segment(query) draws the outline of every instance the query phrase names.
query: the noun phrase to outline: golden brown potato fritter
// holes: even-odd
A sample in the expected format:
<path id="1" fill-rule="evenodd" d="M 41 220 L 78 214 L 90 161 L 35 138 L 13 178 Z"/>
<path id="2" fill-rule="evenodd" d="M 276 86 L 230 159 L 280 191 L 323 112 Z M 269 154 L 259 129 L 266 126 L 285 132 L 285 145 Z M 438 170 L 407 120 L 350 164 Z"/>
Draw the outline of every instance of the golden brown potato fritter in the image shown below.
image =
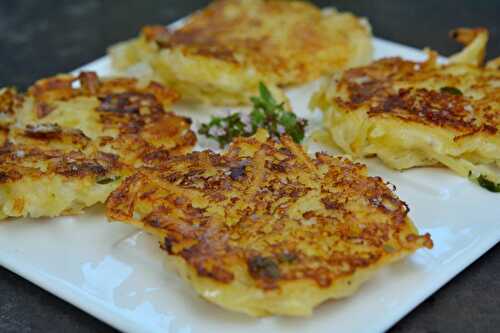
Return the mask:
<path id="1" fill-rule="evenodd" d="M 146 26 L 139 38 L 122 43 L 111 49 L 113 64 L 120 69 L 135 68 L 132 72 L 146 74 L 152 71 L 154 77 L 178 89 L 184 97 L 216 104 L 248 104 L 250 96 L 257 94 L 259 81 L 265 82 L 275 93 L 274 87 L 307 82 L 351 66 L 366 64 L 371 58 L 372 50 L 370 29 L 367 23 L 349 13 L 340 13 L 333 10 L 323 11 L 311 4 L 299 1 L 249 0 L 219 0 L 187 18 L 182 26 L 176 29 L 159 26 Z"/>
<path id="2" fill-rule="evenodd" d="M 420 236 L 407 215 L 408 209 L 405 203 L 398 199 L 380 178 L 368 177 L 364 165 L 319 153 L 312 159 L 286 135 L 278 142 L 269 138 L 266 132 L 261 130 L 254 137 L 236 139 L 224 154 L 206 151 L 168 158 L 153 168 L 142 168 L 111 194 L 107 202 L 107 214 L 110 219 L 134 224 L 160 237 L 162 247 L 170 256 L 181 273 L 203 297 L 225 308 L 254 315 L 306 315 L 311 313 L 313 307 L 327 299 L 348 296 L 379 267 L 403 257 L 422 247 L 433 247 L 429 234 Z"/>
<path id="3" fill-rule="evenodd" d="M 142 84 L 135 79 L 125 78 L 101 79 L 93 72 L 83 72 L 77 77 L 70 75 L 60 75 L 38 81 L 23 95 L 12 89 L 0 89 L 0 218 L 26 216 L 37 217 L 79 213 L 84 208 L 105 200 L 111 191 L 137 166 L 153 162 L 158 158 L 190 151 L 196 140 L 194 133 L 190 130 L 190 120 L 167 111 L 178 96 L 174 91 L 156 83 Z"/>
<path id="4" fill-rule="evenodd" d="M 436 60 L 436 54 L 430 52 L 430 58 L 423 63 L 394 58 L 381 59 L 367 66 L 350 69 L 333 77 L 312 99 L 312 106 L 321 108 L 324 113 L 326 128 L 337 146 L 356 157 L 376 155 L 391 167 L 398 169 L 441 164 L 446 166 L 463 176 L 484 177 L 493 182 L 500 182 L 500 86 L 500 71 L 491 64 L 485 67 L 478 65 L 483 59 L 488 33 L 482 29 L 460 29 L 454 35 L 463 42 L 470 42 L 466 49 L 451 58 L 449 64 L 441 65 Z"/>

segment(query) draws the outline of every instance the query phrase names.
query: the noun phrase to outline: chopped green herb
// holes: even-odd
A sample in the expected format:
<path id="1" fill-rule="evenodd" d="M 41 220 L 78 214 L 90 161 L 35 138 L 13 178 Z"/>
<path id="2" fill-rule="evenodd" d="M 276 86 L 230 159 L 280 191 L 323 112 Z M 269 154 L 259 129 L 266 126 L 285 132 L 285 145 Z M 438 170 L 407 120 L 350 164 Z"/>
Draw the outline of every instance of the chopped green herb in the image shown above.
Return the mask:
<path id="1" fill-rule="evenodd" d="M 223 147 L 231 142 L 235 137 L 242 136 L 248 137 L 256 133 L 257 129 L 264 128 L 269 132 L 271 136 L 278 137 L 286 133 L 296 142 L 299 143 L 304 139 L 307 120 L 299 118 L 293 113 L 285 110 L 283 103 L 278 103 L 274 98 L 268 89 L 263 83 L 259 83 L 259 96 L 250 98 L 253 108 L 249 116 L 243 115 L 238 113 L 234 113 L 226 117 L 212 117 L 208 124 L 202 124 L 199 130 L 199 133 L 215 140 Z"/>
<path id="2" fill-rule="evenodd" d="M 103 178 L 99 179 L 96 181 L 98 184 L 105 185 L 118 180 L 122 177 L 118 176 L 113 176 L 111 177 Z"/>
<path id="3" fill-rule="evenodd" d="M 392 253 L 396 252 L 396 250 L 392 245 L 388 244 L 384 244 L 383 247 L 384 250 L 388 253 Z"/>
<path id="4" fill-rule="evenodd" d="M 248 131 L 244 128 L 246 127 L 238 113 L 235 113 L 223 118 L 219 117 L 212 117 L 208 124 L 202 124 L 199 130 L 199 133 L 215 140 L 218 141 L 221 148 L 230 143 L 235 137 L 242 136 L 249 136 Z"/>
<path id="5" fill-rule="evenodd" d="M 499 191 L 500 193 L 500 184 L 495 183 L 487 179 L 485 176 L 481 175 L 477 178 L 477 180 L 478 184 L 489 191 L 498 193 Z"/>
<path id="6" fill-rule="evenodd" d="M 486 178 L 486 176 L 482 175 L 481 175 L 476 178 L 473 177 L 471 171 L 469 171 L 469 178 L 471 179 L 479 185 L 484 188 L 491 192 L 498 193 L 500 192 L 500 183 L 495 183 L 492 181 Z"/>
<path id="7" fill-rule="evenodd" d="M 455 87 L 447 86 L 443 87 L 439 90 L 443 93 L 446 93 L 459 96 L 463 95 L 462 91 Z"/>
<path id="8" fill-rule="evenodd" d="M 251 274 L 260 278 L 273 280 L 279 278 L 281 276 L 279 266 L 272 258 L 259 256 L 255 256 L 248 260 L 248 264 L 249 270 Z"/>

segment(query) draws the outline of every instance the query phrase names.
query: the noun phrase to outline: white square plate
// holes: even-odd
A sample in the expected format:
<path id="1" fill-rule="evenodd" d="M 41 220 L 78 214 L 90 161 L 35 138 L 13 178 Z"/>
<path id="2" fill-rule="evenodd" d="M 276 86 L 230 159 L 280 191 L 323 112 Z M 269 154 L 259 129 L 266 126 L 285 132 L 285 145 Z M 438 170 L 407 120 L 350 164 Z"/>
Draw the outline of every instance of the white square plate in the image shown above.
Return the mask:
<path id="1" fill-rule="evenodd" d="M 396 185 L 398 195 L 410 205 L 410 215 L 421 232 L 430 232 L 436 246 L 431 250 L 421 250 L 406 260 L 382 270 L 353 296 L 344 300 L 328 302 L 318 307 L 311 318 L 295 318 L 273 317 L 256 319 L 223 310 L 201 299 L 164 264 L 164 255 L 152 237 L 129 226 L 119 223 L 107 223 L 101 207 L 94 208 L 81 216 L 34 220 L 26 219 L 9 220 L 0 223 L 0 264 L 96 317 L 123 331 L 138 332 L 288 332 L 379 332 L 387 329 L 407 313 L 498 242 L 500 238 L 500 214 L 499 195 L 490 193 L 445 169 L 431 168 L 414 169 L 403 173 L 389 170 L 376 160 L 367 160 L 371 174 L 379 175 Z M 421 60 L 426 56 L 414 49 L 375 38 L 375 57 L 392 56 Z M 320 121 L 318 112 L 312 113 L 307 110 L 307 102 L 316 84 L 306 86 L 288 91 L 295 111 L 318 125 Z M 83 68 L 105 74 L 111 74 L 109 59 L 103 58 Z M 177 105 L 175 111 L 193 118 L 196 122 L 206 118 L 208 113 Z M 312 145 L 309 150 L 320 149 L 337 153 L 327 147 Z"/>

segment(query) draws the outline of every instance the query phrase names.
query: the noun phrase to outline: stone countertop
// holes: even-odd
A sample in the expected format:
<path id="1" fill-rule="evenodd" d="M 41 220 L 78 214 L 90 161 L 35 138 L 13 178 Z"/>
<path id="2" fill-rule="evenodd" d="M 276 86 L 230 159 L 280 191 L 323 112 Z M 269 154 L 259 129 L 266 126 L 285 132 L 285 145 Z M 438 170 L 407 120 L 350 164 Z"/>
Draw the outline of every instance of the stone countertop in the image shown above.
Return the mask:
<path id="1" fill-rule="evenodd" d="M 24 89 L 36 79 L 53 74 L 72 70 L 105 54 L 106 48 L 116 42 L 135 36 L 142 25 L 156 23 L 167 24 L 207 4 L 207 0 L 163 0 L 135 1 L 129 0 L 115 1 L 7 0 L 0 2 L 0 86 L 11 85 Z M 455 52 L 460 48 L 446 36 L 450 29 L 461 26 L 486 26 L 491 32 L 488 54 L 489 59 L 500 55 L 500 2 L 485 0 L 432 1 L 390 0 L 381 1 L 359 0 L 320 1 L 313 1 L 322 6 L 330 5 L 368 17 L 377 36 L 420 48 L 428 46 L 445 55 Z M 392 328 L 392 332 L 500 332 L 500 246 L 497 245 L 409 314 Z M 0 268 L 0 332 L 113 332 L 114 329 L 7 270 Z"/>

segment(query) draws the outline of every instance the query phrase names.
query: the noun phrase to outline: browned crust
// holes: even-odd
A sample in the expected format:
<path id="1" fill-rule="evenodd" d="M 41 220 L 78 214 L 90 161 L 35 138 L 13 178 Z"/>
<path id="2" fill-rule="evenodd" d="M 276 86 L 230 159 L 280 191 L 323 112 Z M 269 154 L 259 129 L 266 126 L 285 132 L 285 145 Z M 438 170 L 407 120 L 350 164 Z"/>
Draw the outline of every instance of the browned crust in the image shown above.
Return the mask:
<path id="1" fill-rule="evenodd" d="M 97 180 L 110 176 L 119 176 L 130 173 L 128 167 L 119 162 L 117 156 L 100 152 L 93 154 L 84 153 L 77 150 L 67 152 L 57 149 L 42 149 L 31 146 L 9 144 L 0 149 L 0 184 L 19 181 L 25 177 L 35 180 L 45 177 L 58 175 L 71 179 L 78 179 L 91 178 Z"/>
<path id="2" fill-rule="evenodd" d="M 3 128 L 1 125 L 0 128 L 0 147 L 4 146 L 8 141 L 8 135 L 9 131 L 8 128 Z"/>
<path id="3" fill-rule="evenodd" d="M 278 84 L 288 84 L 299 83 L 314 79 L 335 69 L 345 67 L 352 48 L 348 35 L 358 30 L 369 36 L 368 29 L 354 19 L 347 26 L 344 20 L 332 31 L 330 26 L 324 24 L 325 17 L 321 10 L 313 5 L 302 1 L 218 0 L 188 18 L 183 26 L 177 29 L 173 29 L 162 26 L 145 26 L 141 34 L 146 41 L 153 42 L 161 49 L 176 49 L 186 54 L 206 57 L 219 60 L 235 66 L 252 66 L 262 73 L 276 75 L 282 80 Z M 330 49 L 334 42 L 338 45 L 337 53 Z M 329 60 L 324 57 L 324 52 L 330 52 Z"/>
<path id="4" fill-rule="evenodd" d="M 319 287 L 327 288 L 338 278 L 351 275 L 356 269 L 373 265 L 392 255 L 411 252 L 420 247 L 433 247 L 429 234 L 422 236 L 416 234 L 407 216 L 408 210 L 406 204 L 397 198 L 380 178 L 366 177 L 366 166 L 319 153 L 313 160 L 289 138 L 284 137 L 280 143 L 271 140 L 237 139 L 225 154 L 221 155 L 206 151 L 165 159 L 154 168 L 144 168 L 128 179 L 107 199 L 107 214 L 110 219 L 138 224 L 165 239 L 162 246 L 170 255 L 180 256 L 202 276 L 223 283 L 230 283 L 235 279 L 234 266 L 244 266 L 259 288 L 268 289 L 278 288 L 281 282 L 308 279 L 314 280 Z M 291 212 L 301 206 L 300 201 L 313 192 L 320 196 L 321 207 L 313 208 L 293 217 Z M 136 221 L 136 214 L 142 214 L 140 221 Z"/>
<path id="5" fill-rule="evenodd" d="M 351 112 L 363 108 L 367 108 L 369 117 L 395 117 L 403 121 L 456 130 L 458 136 L 465 136 L 477 133 L 496 134 L 500 126 L 500 114 L 498 110 L 498 105 L 500 89 L 495 87 L 495 82 L 500 81 L 500 72 L 468 65 L 456 65 L 438 66 L 432 61 L 421 63 L 403 60 L 399 58 L 387 58 L 375 62 L 370 65 L 349 70 L 342 75 L 337 85 L 337 91 L 346 93 L 345 97 L 336 97 L 332 102 L 345 112 Z M 426 82 L 436 82 L 443 87 L 450 87 L 458 89 L 462 94 L 455 94 L 442 90 L 431 90 L 424 87 Z M 453 69 L 459 69 L 468 73 L 453 75 Z M 479 98 L 473 97 L 476 93 L 483 96 Z"/>
<path id="6" fill-rule="evenodd" d="M 459 43 L 465 46 L 469 45 L 472 41 L 474 41 L 477 36 L 482 33 L 487 32 L 487 29 L 483 27 L 479 27 L 477 28 L 460 28 L 454 29 L 449 33 L 450 37 Z"/>
<path id="7" fill-rule="evenodd" d="M 175 91 L 155 82 L 143 86 L 134 78 L 122 78 L 102 79 L 94 72 L 83 72 L 78 76 L 60 75 L 40 80 L 30 87 L 25 95 L 17 93 L 14 89 L 4 89 L 0 91 L 0 112 L 8 116 L 8 122 L 0 123 L 0 173 L 1 183 L 18 181 L 25 177 L 33 179 L 57 175 L 73 179 L 91 178 L 97 181 L 103 180 L 105 184 L 110 175 L 112 179 L 130 174 L 132 167 L 145 163 L 154 164 L 160 151 L 163 157 L 187 152 L 195 145 L 196 137 L 190 129 L 191 120 L 166 111 L 179 97 Z M 95 98 L 99 105 L 94 111 L 98 114 L 103 133 L 101 137 L 91 138 L 79 129 L 73 128 L 65 128 L 56 122 L 50 124 L 45 118 L 63 103 L 79 97 Z M 33 109 L 24 112 L 33 112 L 35 122 L 24 127 L 12 126 L 18 111 L 29 98 L 33 101 Z M 109 129 L 112 136 L 105 135 Z"/>
<path id="8" fill-rule="evenodd" d="M 65 129 L 56 124 L 38 124 L 34 125 L 27 125 L 24 129 L 16 128 L 11 128 L 9 135 L 9 142 L 18 145 L 22 145 L 36 147 L 43 149 L 50 149 L 56 146 L 60 147 L 60 149 L 68 151 L 73 150 L 82 150 L 88 147 L 91 141 L 81 130 L 75 129 Z"/>
<path id="9" fill-rule="evenodd" d="M 178 116 L 171 112 L 165 111 L 170 109 L 172 103 L 179 99 L 179 95 L 175 91 L 155 82 L 143 85 L 133 78 L 120 78 L 102 79 L 94 72 L 81 72 L 79 76 L 65 75 L 60 75 L 40 80 L 28 89 L 27 96 L 34 99 L 35 106 L 33 112 L 41 122 L 58 106 L 57 102 L 67 102 L 75 98 L 84 97 L 96 98 L 100 104 L 94 111 L 99 115 L 99 121 L 103 128 L 103 135 L 92 143 L 102 150 L 109 146 L 124 162 L 133 165 L 142 164 L 145 157 L 149 154 L 159 149 L 172 154 L 178 154 L 190 151 L 196 142 L 196 135 L 190 130 L 191 122 L 189 118 Z M 56 132 L 32 134 L 38 137 L 40 145 L 43 136 L 57 136 Z M 117 131 L 112 137 L 105 134 L 108 130 Z"/>
<path id="10" fill-rule="evenodd" d="M 22 95 L 18 93 L 15 89 L 11 88 L 6 88 L 4 89 L 0 89 L 0 128 L 9 124 L 7 123 L 13 120 L 15 113 L 15 109 L 21 105 L 23 101 Z"/>
<path id="11" fill-rule="evenodd" d="M 76 97 L 85 96 L 96 97 L 104 99 L 115 94 L 127 94 L 136 95 L 143 98 L 154 99 L 155 105 L 159 105 L 166 109 L 170 107 L 172 103 L 179 99 L 178 93 L 156 82 L 150 82 L 146 87 L 141 87 L 137 79 L 131 78 L 124 78 L 100 79 L 95 72 L 81 72 L 78 77 L 67 74 L 63 74 L 39 80 L 32 86 L 28 90 L 27 95 L 34 98 L 37 104 L 43 104 L 49 106 L 56 101 L 65 101 Z M 119 112 L 126 112 L 122 108 Z M 75 86 L 77 82 L 80 86 Z"/>

